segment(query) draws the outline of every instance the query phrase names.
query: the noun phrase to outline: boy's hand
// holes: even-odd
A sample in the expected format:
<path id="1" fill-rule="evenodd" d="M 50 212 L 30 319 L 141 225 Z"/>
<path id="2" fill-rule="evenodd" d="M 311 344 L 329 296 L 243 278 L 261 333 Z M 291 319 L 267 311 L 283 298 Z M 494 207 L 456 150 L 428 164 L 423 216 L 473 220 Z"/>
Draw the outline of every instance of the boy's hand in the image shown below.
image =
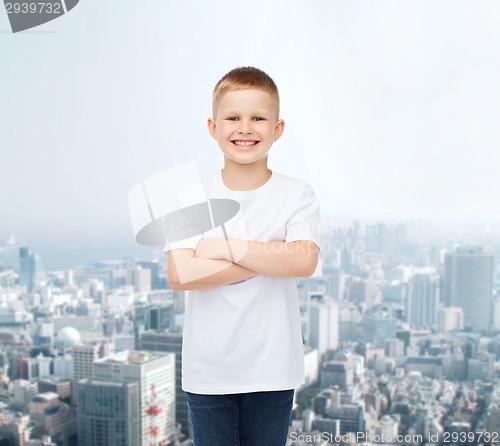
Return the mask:
<path id="1" fill-rule="evenodd" d="M 200 240 L 195 251 L 195 257 L 217 260 L 228 260 L 234 262 L 236 262 L 242 258 L 246 253 L 248 249 L 248 244 L 246 240 L 231 238 L 227 240 L 223 237 L 212 237 Z"/>

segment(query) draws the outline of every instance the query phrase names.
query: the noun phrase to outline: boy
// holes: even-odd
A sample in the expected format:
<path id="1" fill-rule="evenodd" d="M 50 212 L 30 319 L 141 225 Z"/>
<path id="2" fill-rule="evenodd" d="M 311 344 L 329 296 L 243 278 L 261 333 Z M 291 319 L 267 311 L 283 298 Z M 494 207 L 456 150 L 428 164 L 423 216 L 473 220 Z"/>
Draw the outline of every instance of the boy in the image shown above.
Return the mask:
<path id="1" fill-rule="evenodd" d="M 283 133 L 284 121 L 279 118 L 279 95 L 274 81 L 265 73 L 254 67 L 241 67 L 228 72 L 217 84 L 213 93 L 213 117 L 208 119 L 208 129 L 224 154 L 224 169 L 205 176 L 202 181 L 206 198 L 230 199 L 239 202 L 239 212 L 223 226 L 183 241 L 167 244 L 169 282 L 174 290 L 191 290 L 186 300 L 183 342 L 182 387 L 187 394 L 189 414 L 195 446 L 285 446 L 290 420 L 294 390 L 304 383 L 304 362 L 299 304 L 295 277 L 309 277 L 316 269 L 319 247 L 319 207 L 313 190 L 305 182 L 271 171 L 267 166 L 267 157 L 272 145 Z"/>

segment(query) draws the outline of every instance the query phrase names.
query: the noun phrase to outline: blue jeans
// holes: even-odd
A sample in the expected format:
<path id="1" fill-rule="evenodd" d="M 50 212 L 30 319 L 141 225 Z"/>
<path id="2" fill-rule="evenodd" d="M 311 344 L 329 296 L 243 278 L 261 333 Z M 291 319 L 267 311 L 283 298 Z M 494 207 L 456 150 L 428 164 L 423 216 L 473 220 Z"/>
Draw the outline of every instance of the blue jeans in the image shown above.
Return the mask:
<path id="1" fill-rule="evenodd" d="M 186 392 L 188 403 L 189 418 L 192 429 L 194 446 L 285 446 L 291 417 L 291 412 L 294 394 L 294 389 L 289 390 L 271 391 L 221 395 L 205 395 Z"/>

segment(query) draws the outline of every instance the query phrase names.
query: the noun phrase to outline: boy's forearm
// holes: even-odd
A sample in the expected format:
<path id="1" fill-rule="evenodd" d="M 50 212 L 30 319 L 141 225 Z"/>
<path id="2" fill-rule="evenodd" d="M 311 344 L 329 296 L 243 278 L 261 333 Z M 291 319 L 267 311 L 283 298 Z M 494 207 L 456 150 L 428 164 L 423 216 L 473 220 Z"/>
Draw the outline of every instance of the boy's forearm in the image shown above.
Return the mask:
<path id="1" fill-rule="evenodd" d="M 208 289 L 233 284 L 254 277 L 259 274 L 244 267 L 226 260 L 218 260 L 199 258 L 194 257 L 190 258 L 180 258 L 176 259 L 174 255 L 169 257 L 169 274 L 169 281 L 173 289 L 180 290 L 195 290 Z"/>
<path id="2" fill-rule="evenodd" d="M 314 243 L 307 241 L 285 242 L 264 242 L 248 241 L 235 238 L 231 246 L 234 252 L 239 252 L 247 247 L 247 250 L 240 259 L 234 261 L 239 265 L 261 273 L 277 277 L 307 277 L 313 274 L 316 268 L 317 262 L 318 248 Z"/>
<path id="3" fill-rule="evenodd" d="M 196 253 L 197 257 L 231 260 L 236 264 L 261 274 L 277 277 L 308 277 L 316 270 L 319 248 L 313 241 L 303 240 L 291 242 L 262 242 L 231 238 L 227 241 L 223 238 L 209 238 L 200 241 Z"/>

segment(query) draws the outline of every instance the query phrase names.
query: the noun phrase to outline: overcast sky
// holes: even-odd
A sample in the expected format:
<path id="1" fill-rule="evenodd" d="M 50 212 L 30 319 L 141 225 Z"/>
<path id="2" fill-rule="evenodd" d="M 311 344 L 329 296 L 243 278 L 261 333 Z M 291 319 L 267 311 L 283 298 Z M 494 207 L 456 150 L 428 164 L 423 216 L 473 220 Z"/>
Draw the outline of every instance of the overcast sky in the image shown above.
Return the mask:
<path id="1" fill-rule="evenodd" d="M 317 192 L 323 215 L 351 215 L 365 218 L 500 219 L 499 130 L 500 112 L 500 2 L 493 0 L 435 0 L 181 1 L 83 0 L 65 16 L 25 33 L 11 34 L 6 13 L 0 9 L 0 154 L 0 241 L 13 232 L 22 243 L 32 244 L 42 238 L 54 245 L 71 239 L 75 246 L 123 240 L 123 246 L 134 246 L 126 198 L 131 187 L 139 181 L 161 170 L 186 162 L 196 162 L 201 172 L 222 166 L 221 152 L 206 130 L 206 120 L 211 112 L 211 92 L 216 81 L 234 66 L 255 65 L 272 75 L 280 90 L 286 132 L 271 150 L 269 161 L 271 169 L 307 180 Z"/>

